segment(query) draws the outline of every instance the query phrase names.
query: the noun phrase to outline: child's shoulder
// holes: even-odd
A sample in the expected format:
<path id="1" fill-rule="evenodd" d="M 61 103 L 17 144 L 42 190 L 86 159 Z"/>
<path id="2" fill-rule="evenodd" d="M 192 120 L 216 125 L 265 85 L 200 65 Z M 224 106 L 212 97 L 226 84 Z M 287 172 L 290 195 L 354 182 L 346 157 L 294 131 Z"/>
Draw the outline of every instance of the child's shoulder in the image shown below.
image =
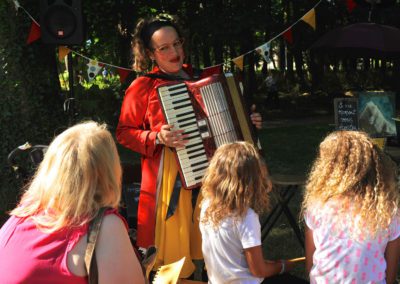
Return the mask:
<path id="1" fill-rule="evenodd" d="M 304 219 L 308 227 L 311 228 L 319 227 L 323 221 L 323 220 L 328 219 L 332 216 L 338 215 L 337 214 L 339 209 L 338 209 L 340 205 L 337 201 L 331 200 L 325 203 L 319 202 L 315 203 L 312 207 L 308 207 L 304 212 Z"/>

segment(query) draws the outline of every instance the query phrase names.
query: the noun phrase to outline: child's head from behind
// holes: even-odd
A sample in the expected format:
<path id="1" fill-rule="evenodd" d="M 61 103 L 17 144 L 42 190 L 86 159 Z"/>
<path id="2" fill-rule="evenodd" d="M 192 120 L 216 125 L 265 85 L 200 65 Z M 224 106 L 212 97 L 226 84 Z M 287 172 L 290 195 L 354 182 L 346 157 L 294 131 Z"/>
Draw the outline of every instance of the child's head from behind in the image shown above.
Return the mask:
<path id="1" fill-rule="evenodd" d="M 374 234 L 379 228 L 383 228 L 385 223 L 389 221 L 397 209 L 398 199 L 396 169 L 395 165 L 369 137 L 366 133 L 355 131 L 336 131 L 326 137 L 319 147 L 319 154 L 312 168 L 306 188 L 306 192 L 303 204 L 303 209 L 311 208 L 317 204 L 322 205 L 330 200 L 337 199 L 343 200 L 341 210 L 346 211 L 350 203 L 363 221 L 368 220 L 367 229 Z"/>
<path id="2" fill-rule="evenodd" d="M 266 210 L 269 204 L 269 198 L 267 193 L 271 190 L 271 185 L 266 166 L 261 159 L 257 150 L 250 143 L 244 142 L 237 142 L 223 145 L 217 149 L 211 161 L 208 169 L 203 179 L 202 194 L 210 203 L 205 215 L 205 221 L 210 222 L 217 226 L 220 220 L 228 216 L 235 217 L 243 217 L 249 207 L 259 213 Z"/>

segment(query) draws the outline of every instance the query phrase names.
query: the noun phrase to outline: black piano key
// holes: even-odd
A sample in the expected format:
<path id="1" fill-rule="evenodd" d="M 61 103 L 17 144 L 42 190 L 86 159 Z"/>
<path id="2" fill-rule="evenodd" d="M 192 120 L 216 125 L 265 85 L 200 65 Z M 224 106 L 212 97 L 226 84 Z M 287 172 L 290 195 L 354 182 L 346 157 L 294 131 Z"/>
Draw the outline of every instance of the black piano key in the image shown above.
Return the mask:
<path id="1" fill-rule="evenodd" d="M 195 125 L 196 123 L 196 121 L 188 123 L 185 123 L 181 125 L 178 126 L 181 128 L 183 128 L 191 125 Z"/>
<path id="2" fill-rule="evenodd" d="M 168 87 L 168 91 L 170 92 L 181 89 L 181 88 L 185 88 L 186 90 L 186 85 L 179 84 L 179 85 L 174 86 L 170 86 Z"/>
<path id="3" fill-rule="evenodd" d="M 185 140 L 189 140 L 197 138 L 201 138 L 200 134 L 198 132 L 197 134 L 190 136 L 189 134 L 189 136 L 185 138 Z"/>
<path id="4" fill-rule="evenodd" d="M 193 167 L 207 163 L 207 159 L 206 161 L 203 161 L 191 164 L 190 166 Z"/>
<path id="5" fill-rule="evenodd" d="M 199 151 L 199 149 L 193 149 L 195 150 L 190 150 L 186 152 L 188 155 L 193 153 Z M 201 143 L 200 143 L 198 144 L 203 144 Z M 186 148 L 188 148 L 187 146 Z"/>
<path id="6" fill-rule="evenodd" d="M 173 107 L 173 109 L 177 110 L 183 108 L 190 106 L 191 106 L 191 103 L 189 103 L 184 105 Z M 178 114 L 177 116 L 179 116 Z"/>
<path id="7" fill-rule="evenodd" d="M 175 122 L 179 123 L 187 121 L 194 118 L 194 114 L 193 116 L 182 119 L 179 119 Z"/>
<path id="8" fill-rule="evenodd" d="M 187 131 L 186 133 L 186 131 L 181 134 L 184 135 L 190 134 L 196 132 L 198 132 L 198 129 L 194 129 L 190 131 Z"/>
<path id="9" fill-rule="evenodd" d="M 204 155 L 204 151 L 203 153 L 197 154 L 192 156 L 188 156 L 189 159 L 193 159 L 197 157 L 203 156 Z"/>
<path id="10" fill-rule="evenodd" d="M 198 169 L 193 169 L 193 172 L 196 172 L 207 168 L 209 166 L 207 165 L 203 166 L 205 167 L 196 168 Z"/>
<path id="11" fill-rule="evenodd" d="M 175 93 L 171 93 L 169 94 L 171 97 L 183 94 L 187 93 L 187 90 L 182 90 L 184 91 L 180 91 Z"/>
<path id="12" fill-rule="evenodd" d="M 174 101 L 172 101 L 172 104 L 178 104 L 182 102 L 189 101 L 190 101 L 190 98 L 188 97 L 186 98 Z"/>
<path id="13" fill-rule="evenodd" d="M 191 149 L 189 148 L 195 147 L 201 145 L 203 145 L 203 142 L 198 142 L 200 143 L 197 143 L 185 146 L 186 149 Z"/>

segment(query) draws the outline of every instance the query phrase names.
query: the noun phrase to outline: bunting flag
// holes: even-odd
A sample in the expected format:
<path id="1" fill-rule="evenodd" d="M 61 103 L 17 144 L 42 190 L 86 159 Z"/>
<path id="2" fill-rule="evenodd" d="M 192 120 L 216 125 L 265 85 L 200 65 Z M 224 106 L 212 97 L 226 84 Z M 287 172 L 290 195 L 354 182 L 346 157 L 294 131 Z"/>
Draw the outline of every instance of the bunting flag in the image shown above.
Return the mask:
<path id="1" fill-rule="evenodd" d="M 87 72 L 88 74 L 89 82 L 91 82 L 96 76 L 100 71 L 102 67 L 96 60 L 90 60 L 88 64 L 87 63 L 88 68 Z"/>
<path id="2" fill-rule="evenodd" d="M 348 12 L 351 13 L 352 13 L 352 12 L 357 5 L 354 0 L 346 0 L 346 4 Z"/>
<path id="3" fill-rule="evenodd" d="M 244 59 L 245 55 L 252 53 L 255 51 L 262 55 L 266 62 L 270 62 L 271 58 L 270 54 L 271 42 L 282 35 L 286 41 L 291 44 L 293 43 L 292 27 L 302 20 L 311 26 L 315 31 L 316 27 L 316 15 L 315 9 L 323 0 L 319 0 L 304 16 L 295 22 L 285 30 L 275 36 L 267 42 L 257 48 L 235 58 L 231 60 L 242 72 L 244 67 Z M 60 61 L 71 52 L 89 61 L 87 73 L 88 73 L 89 81 L 92 81 L 104 66 L 108 66 L 117 69 L 122 84 L 133 70 L 127 68 L 121 67 L 106 63 L 96 61 L 64 46 L 60 46 L 58 55 Z M 14 4 L 16 10 L 21 9 L 27 14 L 32 21 L 32 23 L 29 35 L 27 39 L 27 45 L 35 41 L 41 37 L 40 25 L 38 23 L 29 13 L 26 9 L 19 4 L 18 0 L 11 0 Z M 204 74 L 210 73 L 211 74 L 222 72 L 223 67 L 223 63 L 217 65 L 206 68 L 205 67 Z M 346 0 L 347 8 L 350 13 L 356 6 L 355 0 Z"/>
<path id="4" fill-rule="evenodd" d="M 61 63 L 64 59 L 66 55 L 67 56 L 71 51 L 68 47 L 64 46 L 59 46 L 58 49 L 58 58 Z"/>
<path id="5" fill-rule="evenodd" d="M 31 44 L 33 42 L 37 40 L 41 37 L 41 33 L 40 26 L 34 21 L 32 21 L 31 27 L 27 40 L 27 44 Z"/>
<path id="6" fill-rule="evenodd" d="M 120 77 L 120 81 L 121 83 L 125 82 L 125 81 L 127 77 L 131 71 L 132 70 L 127 69 L 117 68 L 118 73 Z"/>
<path id="7" fill-rule="evenodd" d="M 256 52 L 262 56 L 267 63 L 269 63 L 271 62 L 270 51 L 270 42 L 268 42 L 256 48 Z"/>
<path id="8" fill-rule="evenodd" d="M 308 24 L 315 30 L 316 28 L 315 14 L 315 10 L 314 8 L 312 9 L 304 15 L 301 19 L 302 20 Z"/>
<path id="9" fill-rule="evenodd" d="M 19 0 L 13 0 L 14 4 L 16 10 L 19 10 L 17 9 L 21 7 L 18 1 Z"/>
<path id="10" fill-rule="evenodd" d="M 238 67 L 241 71 L 243 71 L 243 67 L 244 55 L 242 55 L 233 59 L 232 60 Z"/>
<path id="11" fill-rule="evenodd" d="M 290 28 L 284 32 L 283 35 L 284 39 L 290 44 L 294 43 L 293 42 L 293 40 L 292 29 Z"/>

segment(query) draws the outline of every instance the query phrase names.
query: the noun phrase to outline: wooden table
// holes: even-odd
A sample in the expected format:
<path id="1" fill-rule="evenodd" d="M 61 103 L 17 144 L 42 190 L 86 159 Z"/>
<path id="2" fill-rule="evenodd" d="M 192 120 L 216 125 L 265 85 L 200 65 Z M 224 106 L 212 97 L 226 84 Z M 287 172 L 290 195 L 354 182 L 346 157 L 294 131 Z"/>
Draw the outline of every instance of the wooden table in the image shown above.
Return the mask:
<path id="1" fill-rule="evenodd" d="M 288 204 L 289 202 L 295 194 L 295 193 L 299 191 L 306 181 L 306 177 L 301 175 L 285 175 L 278 174 L 274 175 L 271 175 L 271 178 L 273 186 L 273 190 L 271 194 L 275 196 L 278 202 L 272 209 L 263 221 L 261 225 L 262 235 L 262 240 L 263 242 L 275 224 L 282 213 L 284 213 L 288 220 L 290 225 L 294 231 L 297 238 L 301 246 L 304 248 L 304 235 L 301 231 L 297 220 L 289 209 Z"/>

